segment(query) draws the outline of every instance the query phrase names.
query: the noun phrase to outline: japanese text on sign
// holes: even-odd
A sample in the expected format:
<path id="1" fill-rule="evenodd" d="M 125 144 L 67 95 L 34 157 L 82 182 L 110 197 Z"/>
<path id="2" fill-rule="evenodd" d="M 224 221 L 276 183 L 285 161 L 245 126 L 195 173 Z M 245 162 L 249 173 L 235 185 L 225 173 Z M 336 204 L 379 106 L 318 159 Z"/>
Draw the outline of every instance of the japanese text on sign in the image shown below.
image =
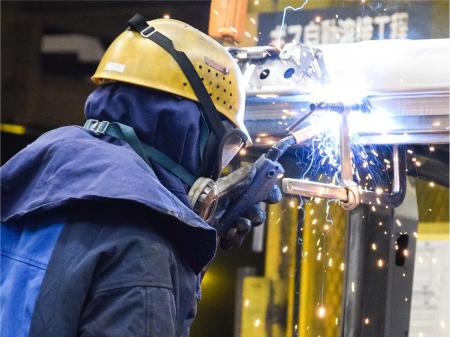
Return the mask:
<path id="1" fill-rule="evenodd" d="M 298 24 L 284 25 L 281 30 L 281 25 L 277 25 L 274 29 L 270 31 L 270 37 L 273 43 L 278 43 L 278 39 L 281 44 L 292 42 L 319 44 L 348 43 L 369 40 L 376 38 L 381 39 L 402 39 L 407 38 L 409 29 L 409 15 L 406 11 L 390 15 L 378 16 L 373 17 L 369 16 L 359 16 L 354 19 L 350 18 L 340 19 L 337 14 L 333 19 L 322 19 L 318 16 L 305 25 Z"/>

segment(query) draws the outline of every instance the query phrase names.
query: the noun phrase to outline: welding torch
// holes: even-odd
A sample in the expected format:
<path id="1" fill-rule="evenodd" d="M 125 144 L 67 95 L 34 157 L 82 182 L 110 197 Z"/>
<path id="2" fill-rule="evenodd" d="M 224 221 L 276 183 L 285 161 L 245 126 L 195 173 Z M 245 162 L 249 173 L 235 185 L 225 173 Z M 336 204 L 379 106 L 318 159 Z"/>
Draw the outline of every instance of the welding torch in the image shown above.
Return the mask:
<path id="1" fill-rule="evenodd" d="M 244 212 L 257 203 L 262 202 L 268 199 L 275 186 L 284 173 L 284 169 L 278 161 L 282 155 L 286 152 L 289 147 L 303 142 L 313 137 L 317 134 L 317 130 L 311 126 L 307 127 L 297 131 L 275 143 L 268 151 L 260 156 L 253 165 L 243 167 L 222 178 L 217 181 L 217 190 L 219 198 L 224 197 L 240 182 L 250 178 L 250 183 L 243 193 L 231 205 L 224 213 L 215 225 L 219 237 L 226 235 L 238 219 Z"/>
<path id="2" fill-rule="evenodd" d="M 325 123 L 317 123 L 292 131 L 297 126 L 315 111 L 332 111 L 343 115 L 340 126 L 341 132 L 340 144 L 342 167 L 341 177 L 346 189 L 346 197 L 342 196 L 343 205 L 348 209 L 354 208 L 359 202 L 356 186 L 352 179 L 350 145 L 347 120 L 347 112 L 357 110 L 367 113 L 371 108 L 367 101 L 360 104 L 346 105 L 342 103 L 324 103 L 310 104 L 310 112 L 289 129 L 290 135 L 278 141 L 265 153 L 260 156 L 252 166 L 243 167 L 224 177 L 217 180 L 216 184 L 218 198 L 226 198 L 227 194 L 231 194 L 234 187 L 246 179 L 251 181 L 243 193 L 231 205 L 214 225 L 220 237 L 224 236 L 243 213 L 252 206 L 267 199 L 278 181 L 284 174 L 284 170 L 277 160 L 292 146 L 306 142 L 319 134 L 329 131 Z"/>

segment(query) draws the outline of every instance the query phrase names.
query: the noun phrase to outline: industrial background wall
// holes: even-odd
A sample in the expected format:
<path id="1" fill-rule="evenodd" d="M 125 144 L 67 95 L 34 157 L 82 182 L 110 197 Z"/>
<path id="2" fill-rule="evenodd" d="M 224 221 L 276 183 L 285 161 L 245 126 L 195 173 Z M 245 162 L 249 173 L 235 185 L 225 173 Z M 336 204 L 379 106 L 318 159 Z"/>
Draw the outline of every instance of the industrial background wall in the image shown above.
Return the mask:
<path id="1" fill-rule="evenodd" d="M 6 123 L 26 126 L 26 131 L 19 128 L 8 130 L 25 137 L 9 138 L 10 132 L 3 141 L 9 146 L 2 146 L 3 161 L 32 138 L 51 128 L 69 124 L 80 124 L 83 120 L 84 100 L 94 87 L 90 79 L 105 49 L 116 36 L 126 28 L 128 19 L 136 12 L 140 12 L 150 19 L 159 18 L 168 15 L 189 23 L 206 33 L 208 26 L 210 1 L 125 1 L 2 1 L 1 39 L 2 59 L 1 63 L 2 73 L 2 123 Z"/>

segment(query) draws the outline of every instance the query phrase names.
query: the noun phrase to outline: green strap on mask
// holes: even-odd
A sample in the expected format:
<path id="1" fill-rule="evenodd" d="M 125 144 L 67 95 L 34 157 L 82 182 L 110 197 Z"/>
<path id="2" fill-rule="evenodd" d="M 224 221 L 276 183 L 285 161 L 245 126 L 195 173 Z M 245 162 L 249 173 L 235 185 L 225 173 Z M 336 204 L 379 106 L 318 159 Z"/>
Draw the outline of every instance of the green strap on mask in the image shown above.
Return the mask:
<path id="1" fill-rule="evenodd" d="M 93 132 L 97 135 L 107 135 L 126 142 L 130 145 L 133 149 L 145 162 L 151 169 L 151 165 L 149 158 L 180 178 L 185 183 L 190 186 L 194 184 L 196 177 L 165 154 L 155 148 L 140 141 L 133 128 L 127 125 L 116 122 L 100 121 L 94 119 L 90 119 L 85 122 L 84 128 Z"/>

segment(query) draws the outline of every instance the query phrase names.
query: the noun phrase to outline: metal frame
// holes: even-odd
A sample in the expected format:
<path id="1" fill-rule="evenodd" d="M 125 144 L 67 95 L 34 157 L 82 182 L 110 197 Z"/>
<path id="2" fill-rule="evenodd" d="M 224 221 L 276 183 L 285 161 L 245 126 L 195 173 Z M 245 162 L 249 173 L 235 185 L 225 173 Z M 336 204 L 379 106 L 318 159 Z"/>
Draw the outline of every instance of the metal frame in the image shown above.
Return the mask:
<path id="1" fill-rule="evenodd" d="M 328 75 L 323 54 L 320 49 L 296 45 L 280 51 L 272 47 L 231 48 L 230 52 L 234 55 L 247 80 L 246 93 L 247 97 L 246 116 L 246 124 L 253 138 L 261 138 L 260 145 L 266 144 L 285 136 L 287 127 L 306 114 L 310 103 L 315 103 L 308 86 L 307 82 L 324 83 L 328 82 Z M 369 129 L 362 131 L 359 135 L 359 141 L 364 144 L 449 144 L 449 92 L 447 87 L 410 91 L 372 91 L 367 93 L 366 98 L 375 110 L 382 110 L 387 112 L 395 127 L 386 133 Z M 291 78 L 284 78 L 283 74 L 290 68 L 295 69 L 296 76 Z M 270 70 L 271 76 L 260 78 L 258 70 Z M 282 111 L 290 111 L 281 119 Z M 260 136 L 267 133 L 271 136 L 267 137 Z"/>
<path id="2" fill-rule="evenodd" d="M 448 88 L 436 88 L 428 90 L 385 92 L 369 92 L 365 98 L 375 110 L 385 110 L 393 125 L 386 133 L 368 128 L 358 131 L 358 139 L 361 144 L 393 146 L 393 181 L 391 193 L 380 194 L 370 191 L 359 190 L 351 207 L 357 207 L 350 212 L 347 233 L 346 277 L 341 322 L 341 336 L 354 337 L 407 336 L 409 327 L 410 303 L 416 239 L 413 234 L 417 230 L 418 216 L 415 187 L 408 179 L 406 173 L 406 149 L 403 145 L 449 144 L 449 95 Z M 309 92 L 297 83 L 275 82 L 254 78 L 247 90 L 246 125 L 258 148 L 267 147 L 285 136 L 291 125 L 308 113 L 310 104 L 315 102 Z M 351 150 L 346 113 L 342 113 L 341 121 L 340 148 L 342 163 L 341 179 L 344 183 L 340 186 L 284 177 L 282 184 L 284 192 L 295 195 L 333 199 L 349 202 L 354 186 L 351 162 Z M 267 57 L 271 53 L 278 53 L 272 47 L 267 54 L 264 46 L 257 49 L 247 48 L 236 58 L 242 69 L 249 69 L 248 76 L 258 74 L 256 70 L 270 68 L 271 72 L 282 74 L 288 65 L 285 61 Z M 394 246 L 407 235 L 408 255 L 401 264 L 397 263 L 401 253 Z M 326 79 L 326 71 L 323 76 L 314 78 L 320 81 Z M 323 65 L 312 61 L 311 68 Z M 389 206 L 373 209 L 372 205 Z M 317 56 L 321 53 L 315 50 L 313 55 Z M 376 241 L 376 250 L 371 248 Z"/>
<path id="3" fill-rule="evenodd" d="M 394 207 L 394 208 L 400 205 L 404 197 L 406 189 L 406 153 L 404 148 L 393 145 L 393 177 L 392 190 L 390 194 L 383 193 L 379 194 L 375 192 L 366 190 L 359 190 L 359 203 L 367 205 L 376 205 Z M 309 181 L 300 179 L 284 178 L 282 181 L 282 187 L 284 192 L 289 194 L 340 200 L 345 203 L 349 201 L 349 189 L 344 185 L 340 186 Z M 351 161 L 349 164 L 348 159 L 342 163 L 342 167 L 346 166 L 351 168 Z M 348 169 L 344 174 L 349 175 Z"/>
<path id="4" fill-rule="evenodd" d="M 393 127 L 386 132 L 369 128 L 359 132 L 357 136 L 360 143 L 374 145 L 378 144 L 393 145 L 393 159 L 394 167 L 393 188 L 390 194 L 382 194 L 358 189 L 353 180 L 348 119 L 349 108 L 341 112 L 340 133 L 341 180 L 342 186 L 336 186 L 303 180 L 284 178 L 282 182 L 283 191 L 289 194 L 329 198 L 341 200 L 344 208 L 350 211 L 360 203 L 371 205 L 387 205 L 395 208 L 400 204 L 404 195 L 406 159 L 402 144 L 449 144 L 449 133 L 450 125 L 448 113 L 449 103 L 449 92 L 444 88 L 436 90 L 409 92 L 370 92 L 364 99 L 370 104 L 374 111 L 381 110 L 388 111 Z M 247 83 L 246 125 L 259 146 L 267 146 L 285 136 L 289 126 L 308 114 L 310 104 L 315 103 L 304 81 L 314 81 L 318 83 L 324 83 L 329 79 L 321 51 L 298 45 L 279 51 L 271 47 L 263 47 L 236 49 L 231 49 L 244 73 Z M 299 76 L 295 80 L 284 78 L 280 75 L 290 68 L 295 69 Z M 258 70 L 269 70 L 271 74 L 275 74 L 273 78 L 258 75 Z M 318 135 L 324 130 L 316 130 Z"/>
<path id="5" fill-rule="evenodd" d="M 449 91 L 440 91 L 404 92 L 393 93 L 385 92 L 368 93 L 367 99 L 375 110 L 385 111 L 387 117 L 391 120 L 393 128 L 385 132 L 368 128 L 358 133 L 358 141 L 363 144 L 449 144 L 450 123 L 448 114 L 449 106 Z M 285 135 L 287 127 L 306 114 L 310 103 L 314 102 L 314 98 L 307 94 L 273 94 L 269 96 L 263 96 L 256 94 L 247 94 L 246 117 L 246 124 L 252 137 L 261 139 L 259 145 L 264 145 L 268 142 L 277 140 Z M 290 112 L 282 118 L 284 110 Z M 267 132 L 271 136 L 264 136 Z"/>
<path id="6" fill-rule="evenodd" d="M 397 207 L 402 201 L 405 193 L 406 167 L 406 155 L 403 147 L 399 153 L 398 145 L 393 145 L 393 188 L 391 194 L 379 193 L 360 189 L 353 180 L 352 155 L 351 143 L 349 131 L 348 118 L 351 109 L 342 105 L 342 111 L 340 115 L 339 136 L 340 134 L 339 148 L 339 152 L 341 160 L 341 170 L 340 174 L 342 182 L 340 186 L 309 181 L 302 179 L 283 178 L 282 185 L 283 192 L 294 195 L 302 195 L 312 197 L 317 197 L 340 200 L 344 209 L 351 210 L 358 206 L 361 202 L 368 205 L 377 204 L 383 206 Z M 294 137 L 298 134 L 304 134 L 303 129 L 293 133 Z M 310 131 L 307 136 L 311 138 Z M 317 132 L 322 132 L 322 130 L 317 130 Z"/>

